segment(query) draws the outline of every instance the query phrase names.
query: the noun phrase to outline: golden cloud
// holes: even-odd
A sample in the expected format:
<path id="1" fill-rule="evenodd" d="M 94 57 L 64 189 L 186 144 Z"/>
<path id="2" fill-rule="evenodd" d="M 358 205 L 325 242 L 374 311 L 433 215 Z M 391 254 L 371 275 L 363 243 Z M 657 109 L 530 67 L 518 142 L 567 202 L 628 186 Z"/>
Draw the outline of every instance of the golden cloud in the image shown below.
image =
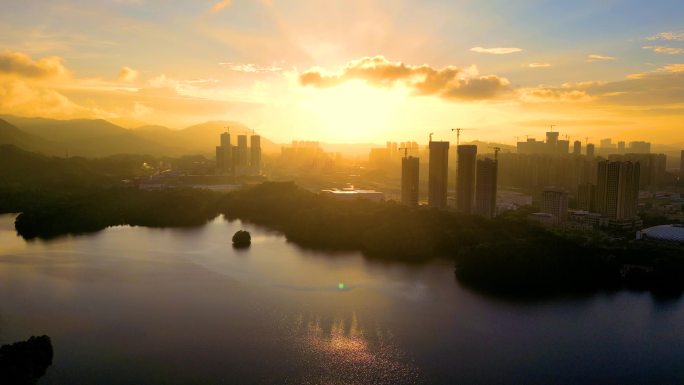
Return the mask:
<path id="1" fill-rule="evenodd" d="M 228 7 L 232 4 L 232 0 L 223 0 L 214 4 L 211 9 L 210 13 L 215 14 Z"/>
<path id="2" fill-rule="evenodd" d="M 508 54 L 515 53 L 523 51 L 521 48 L 511 47 L 504 47 L 488 48 L 478 47 L 474 47 L 469 50 L 471 51 L 480 53 L 495 54 L 499 55 L 504 54 Z"/>
<path id="3" fill-rule="evenodd" d="M 676 54 L 680 54 L 684 53 L 684 48 L 679 48 L 663 46 L 644 46 L 641 48 L 645 49 L 649 49 L 657 53 L 674 55 Z"/>
<path id="4" fill-rule="evenodd" d="M 12 75 L 19 77 L 32 78 L 44 78 L 55 77 L 67 74 L 67 70 L 62 64 L 62 58 L 55 56 L 45 57 L 38 60 L 34 60 L 26 54 L 19 52 L 5 51 L 0 53 L 0 73 Z"/>
<path id="5" fill-rule="evenodd" d="M 589 54 L 587 58 L 586 62 L 605 61 L 609 61 L 616 60 L 616 58 L 611 56 L 595 54 Z"/>
<path id="6" fill-rule="evenodd" d="M 658 71 L 665 72 L 675 73 L 679 73 L 684 72 L 684 63 L 678 63 L 676 64 L 671 64 L 658 68 Z"/>
<path id="7" fill-rule="evenodd" d="M 127 82 L 131 82 L 137 79 L 138 75 L 139 75 L 138 71 L 126 66 L 125 66 L 120 69 L 120 70 L 118 74 L 118 80 L 120 81 Z"/>
<path id="8" fill-rule="evenodd" d="M 518 92 L 521 100 L 525 102 L 533 102 L 564 101 L 568 102 L 585 101 L 591 101 L 600 105 L 625 106 L 672 106 L 676 109 L 681 109 L 681 102 L 684 98 L 684 64 L 671 64 L 655 71 L 629 75 L 625 80 L 609 82 L 590 82 L 566 83 L 559 87 L 541 87 L 521 89 Z"/>
<path id="9" fill-rule="evenodd" d="M 99 112 L 87 109 L 75 103 L 65 96 L 56 90 L 36 87 L 20 79 L 10 79 L 5 81 L 0 82 L 0 112 L 28 116 L 41 116 L 59 118 L 84 118 L 103 117 Z"/>
<path id="10" fill-rule="evenodd" d="M 535 88 L 527 88 L 519 90 L 519 97 L 521 101 L 530 103 L 549 102 L 586 102 L 594 100 L 586 91 L 574 89 L 566 89 L 551 87 L 537 87 Z"/>
<path id="11" fill-rule="evenodd" d="M 351 80 L 362 80 L 373 86 L 388 87 L 397 83 L 401 83 L 412 89 L 417 95 L 434 95 L 449 99 L 472 100 L 489 99 L 494 98 L 509 90 L 509 83 L 507 79 L 493 75 L 485 76 L 478 76 L 474 67 L 469 71 L 453 66 L 436 69 L 426 65 L 415 66 L 399 62 L 392 62 L 381 56 L 362 58 L 348 63 L 338 73 L 328 74 L 324 73 L 322 69 L 316 68 L 306 71 L 300 75 L 300 83 L 304 86 L 312 86 L 320 88 L 332 87 Z"/>
<path id="12" fill-rule="evenodd" d="M 530 68 L 546 68 L 551 67 L 551 64 L 547 63 L 540 63 L 536 62 L 534 63 L 529 63 L 528 66 Z"/>

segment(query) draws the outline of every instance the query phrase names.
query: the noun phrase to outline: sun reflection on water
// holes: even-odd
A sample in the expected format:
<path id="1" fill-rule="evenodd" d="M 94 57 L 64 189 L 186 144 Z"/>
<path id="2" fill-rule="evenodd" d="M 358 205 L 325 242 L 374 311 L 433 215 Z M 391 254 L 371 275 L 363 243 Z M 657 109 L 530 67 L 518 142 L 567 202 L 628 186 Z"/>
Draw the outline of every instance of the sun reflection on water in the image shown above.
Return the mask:
<path id="1" fill-rule="evenodd" d="M 307 366 L 306 377 L 297 381 L 306 384 L 416 384 L 421 382 L 418 370 L 398 347 L 391 333 L 376 325 L 368 325 L 361 322 L 355 312 L 348 317 L 325 318 L 318 315 L 299 315 L 295 321 L 295 325 L 301 357 L 303 357 L 301 364 Z"/>

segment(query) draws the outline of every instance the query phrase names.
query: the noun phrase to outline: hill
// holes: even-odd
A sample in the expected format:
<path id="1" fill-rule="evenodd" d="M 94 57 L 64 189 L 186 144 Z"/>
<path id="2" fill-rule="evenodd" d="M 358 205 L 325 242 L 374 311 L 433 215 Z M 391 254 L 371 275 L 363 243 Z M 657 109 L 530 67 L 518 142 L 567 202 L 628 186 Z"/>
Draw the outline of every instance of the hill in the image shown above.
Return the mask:
<path id="1" fill-rule="evenodd" d="M 27 134 L 51 142 L 51 147 L 58 147 L 60 155 L 66 152 L 73 156 L 102 157 L 117 154 L 146 154 L 158 156 L 165 155 L 180 155 L 172 150 L 156 142 L 145 139 L 128 130 L 101 119 L 92 120 L 88 119 L 62 120 L 39 118 L 28 118 L 7 115 L 0 117 Z M 36 150 L 46 154 L 54 154 L 57 152 L 44 149 Z M 34 148 L 23 146 L 17 143 L 13 143 L 22 148 L 34 150 Z"/>
<path id="2" fill-rule="evenodd" d="M 50 155 L 64 155 L 68 150 L 69 156 L 104 157 L 117 154 L 140 154 L 156 156 L 204 155 L 213 156 L 215 147 L 219 142 L 220 135 L 228 126 L 233 134 L 251 134 L 251 130 L 240 123 L 229 121 L 212 121 L 177 130 L 162 126 L 142 126 L 135 129 L 127 129 L 102 119 L 88 119 L 60 120 L 40 118 L 31 118 L 3 115 L 0 119 L 4 119 L 6 126 L 0 132 L 0 143 L 12 144 L 21 148 Z M 265 153 L 280 151 L 280 146 L 262 137 L 262 148 Z"/>
<path id="3" fill-rule="evenodd" d="M 251 135 L 253 131 L 241 123 L 233 121 L 209 121 L 204 123 L 188 127 L 179 131 L 180 136 L 186 140 L 188 144 L 193 144 L 202 148 L 208 148 L 212 149 L 219 144 L 220 134 L 224 132 L 228 129 L 231 134 L 238 135 Z M 280 153 L 281 146 L 262 136 L 261 141 L 261 145 L 263 153 Z M 236 145 L 236 139 L 232 139 L 234 143 Z"/>
<path id="4" fill-rule="evenodd" d="M 62 148 L 56 143 L 51 142 L 40 137 L 24 132 L 13 125 L 2 119 L 0 119 L 0 145 L 13 145 L 30 151 L 39 152 L 52 155 L 64 154 L 64 149 Z"/>

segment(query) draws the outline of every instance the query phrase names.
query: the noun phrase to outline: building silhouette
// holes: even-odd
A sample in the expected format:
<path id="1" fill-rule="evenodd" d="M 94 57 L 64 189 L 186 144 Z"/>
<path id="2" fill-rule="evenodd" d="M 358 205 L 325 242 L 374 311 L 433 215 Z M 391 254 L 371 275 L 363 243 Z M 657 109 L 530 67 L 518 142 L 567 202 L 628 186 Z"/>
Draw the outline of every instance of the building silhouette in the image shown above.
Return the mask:
<path id="1" fill-rule="evenodd" d="M 640 141 L 634 141 L 629 143 L 629 151 L 627 152 L 633 153 L 646 154 L 651 152 L 651 144 L 650 142 Z"/>
<path id="2" fill-rule="evenodd" d="M 428 187 L 428 206 L 438 208 L 445 208 L 447 204 L 448 162 L 449 141 L 431 141 L 429 144 L 429 164 Z"/>
<path id="3" fill-rule="evenodd" d="M 588 157 L 592 157 L 595 156 L 595 145 L 591 143 L 588 143 L 586 147 L 586 154 Z"/>
<path id="4" fill-rule="evenodd" d="M 223 175 L 232 173 L 233 169 L 233 161 L 231 139 L 229 132 L 225 132 L 220 135 L 220 146 L 216 146 L 216 174 Z"/>
<path id="5" fill-rule="evenodd" d="M 419 158 L 410 156 L 402 158 L 401 190 L 401 202 L 406 205 L 413 206 L 417 206 L 419 199 Z"/>
<path id="6" fill-rule="evenodd" d="M 475 213 L 488 218 L 494 218 L 496 211 L 497 175 L 497 161 L 490 159 L 486 159 L 477 161 L 475 195 Z"/>
<path id="7" fill-rule="evenodd" d="M 252 135 L 250 138 L 250 166 L 252 175 L 257 175 L 261 174 L 261 156 L 260 135 Z"/>
<path id="8" fill-rule="evenodd" d="M 475 197 L 476 167 L 477 145 L 458 145 L 457 150 L 458 161 L 457 168 L 456 195 L 456 208 L 465 213 L 472 213 Z"/>
<path id="9" fill-rule="evenodd" d="M 577 140 L 573 142 L 573 155 L 581 155 L 581 141 Z"/>
<path id="10" fill-rule="evenodd" d="M 553 215 L 556 223 L 560 223 L 566 220 L 567 218 L 568 200 L 566 192 L 562 190 L 553 188 L 548 188 L 543 191 L 541 199 L 541 212 Z"/>
<path id="11" fill-rule="evenodd" d="M 627 161 L 623 162 L 619 161 L 609 161 L 605 160 L 598 163 L 596 195 L 596 208 L 599 213 L 613 220 L 628 220 L 636 217 L 637 212 L 640 172 L 640 164 Z"/>
<path id="12" fill-rule="evenodd" d="M 261 155 L 260 136 L 256 135 L 252 135 L 251 140 L 251 149 L 247 147 L 247 135 L 238 135 L 238 146 L 231 145 L 231 135 L 227 132 L 220 134 L 220 145 L 216 147 L 216 174 L 219 175 L 259 175 L 261 170 Z"/>
<path id="13" fill-rule="evenodd" d="M 623 162 L 627 161 L 640 164 L 640 188 L 653 187 L 661 187 L 668 181 L 668 175 L 666 170 L 667 158 L 665 154 L 645 153 L 628 153 L 626 154 L 615 154 L 608 156 L 608 160 L 613 161 L 619 161 Z"/>
<path id="14" fill-rule="evenodd" d="M 557 153 L 558 149 L 557 150 L 558 142 L 559 132 L 548 131 L 550 132 L 546 132 L 546 153 L 550 154 L 554 154 Z"/>
<path id="15" fill-rule="evenodd" d="M 244 173 L 245 170 L 249 163 L 247 141 L 247 135 L 238 135 L 237 152 L 238 156 L 237 157 L 237 165 L 238 173 Z"/>
<path id="16" fill-rule="evenodd" d="M 681 151 L 680 160 L 680 182 L 684 182 L 684 150 Z"/>

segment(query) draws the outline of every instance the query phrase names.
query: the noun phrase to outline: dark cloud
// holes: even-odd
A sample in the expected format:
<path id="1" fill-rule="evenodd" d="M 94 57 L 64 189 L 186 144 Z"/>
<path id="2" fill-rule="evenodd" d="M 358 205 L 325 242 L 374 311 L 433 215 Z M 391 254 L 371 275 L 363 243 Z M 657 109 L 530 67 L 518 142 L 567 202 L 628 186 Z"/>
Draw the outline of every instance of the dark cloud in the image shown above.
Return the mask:
<path id="1" fill-rule="evenodd" d="M 15 75 L 20 77 L 33 78 L 44 78 L 57 76 L 65 74 L 67 71 L 63 65 L 61 58 L 54 56 L 42 58 L 38 60 L 34 60 L 24 53 L 8 51 L 0 52 L 0 73 Z"/>
<path id="2" fill-rule="evenodd" d="M 372 85 L 382 87 L 388 87 L 397 83 L 401 83 L 411 88 L 418 95 L 434 95 L 449 99 L 470 100 L 477 100 L 494 98 L 509 90 L 509 83 L 507 79 L 493 75 L 481 76 L 454 66 L 448 66 L 440 69 L 436 69 L 427 65 L 414 66 L 399 62 L 391 62 L 381 56 L 366 57 L 350 62 L 337 74 L 324 74 L 320 69 L 312 69 L 300 74 L 300 83 L 305 86 L 312 86 L 322 88 L 332 87 L 351 80 L 362 80 Z"/>

